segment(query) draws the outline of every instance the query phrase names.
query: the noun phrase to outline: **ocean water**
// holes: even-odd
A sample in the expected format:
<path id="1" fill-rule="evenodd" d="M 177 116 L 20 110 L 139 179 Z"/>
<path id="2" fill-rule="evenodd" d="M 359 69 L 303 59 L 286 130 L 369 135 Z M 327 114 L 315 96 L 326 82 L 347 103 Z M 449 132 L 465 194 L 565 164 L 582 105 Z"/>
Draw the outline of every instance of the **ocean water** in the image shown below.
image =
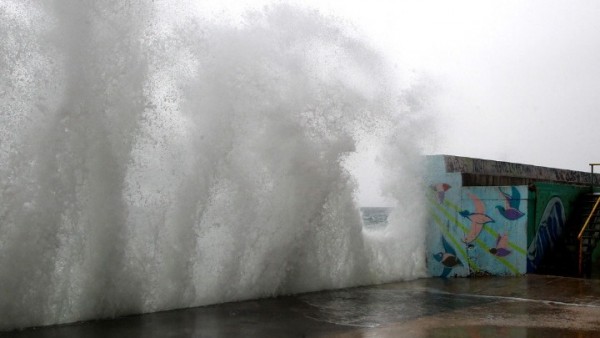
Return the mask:
<path id="1" fill-rule="evenodd" d="M 425 275 L 423 222 L 425 213 L 420 178 L 420 143 L 427 126 L 421 116 L 419 91 L 408 89 L 393 75 L 393 68 L 357 34 L 339 22 L 311 10 L 283 4 L 249 12 L 236 22 L 202 15 L 183 1 L 5 1 L 0 1 L 0 127 L 0 330 L 110 317 L 278 295 L 410 279 Z M 347 163 L 365 139 L 379 144 L 385 195 L 396 203 L 382 231 L 365 230 L 356 200 L 357 181 Z"/>
<path id="2" fill-rule="evenodd" d="M 388 218 L 394 208 L 388 207 L 361 207 L 360 210 L 363 223 L 365 228 L 372 229 L 383 228 L 388 225 Z"/>

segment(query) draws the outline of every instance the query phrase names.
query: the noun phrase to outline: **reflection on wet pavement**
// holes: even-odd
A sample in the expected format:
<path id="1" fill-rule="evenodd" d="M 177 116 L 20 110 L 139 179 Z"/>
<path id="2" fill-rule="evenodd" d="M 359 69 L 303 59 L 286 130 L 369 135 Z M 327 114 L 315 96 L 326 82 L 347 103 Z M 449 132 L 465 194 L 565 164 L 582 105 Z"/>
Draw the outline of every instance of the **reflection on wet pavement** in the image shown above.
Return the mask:
<path id="1" fill-rule="evenodd" d="M 301 295 L 218 305 L 105 320 L 3 333 L 0 337 L 591 337 L 600 336 L 600 281 L 558 277 L 529 275 L 521 277 L 505 277 L 442 279 L 435 278 L 358 288 L 312 293 Z"/>
<path id="2" fill-rule="evenodd" d="M 494 300 L 478 297 L 458 296 L 453 294 L 437 292 L 437 290 L 421 288 L 396 290 L 391 293 L 389 289 L 379 288 L 359 288 L 354 289 L 304 295 L 297 297 L 313 307 L 313 311 L 305 314 L 316 320 L 341 325 L 361 327 L 376 327 L 394 322 L 401 322 L 426 316 L 430 316 L 471 306 L 492 302 Z"/>
<path id="3" fill-rule="evenodd" d="M 426 337 L 430 338 L 443 337 L 457 337 L 480 338 L 529 337 L 540 337 L 551 338 L 558 337 L 562 338 L 575 337 L 597 337 L 599 332 L 552 328 L 539 328 L 517 327 L 478 326 L 470 326 L 468 327 L 452 327 L 434 328 L 427 333 Z"/>

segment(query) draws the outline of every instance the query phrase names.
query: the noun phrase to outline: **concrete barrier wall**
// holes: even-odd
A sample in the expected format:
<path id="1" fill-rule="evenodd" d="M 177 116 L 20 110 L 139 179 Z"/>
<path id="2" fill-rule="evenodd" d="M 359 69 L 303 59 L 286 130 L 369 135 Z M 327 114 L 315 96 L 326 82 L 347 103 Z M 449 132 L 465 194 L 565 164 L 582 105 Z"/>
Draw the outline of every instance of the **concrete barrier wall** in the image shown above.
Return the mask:
<path id="1" fill-rule="evenodd" d="M 520 178 L 527 178 L 539 181 L 557 182 L 578 185 L 591 185 L 591 174 L 587 172 L 576 171 L 523 164 L 474 158 L 445 155 L 437 155 L 433 157 L 441 157 L 443 160 L 445 172 L 458 172 L 468 174 L 480 174 L 487 175 L 504 176 Z M 600 182 L 600 174 L 594 174 L 595 182 Z"/>
<path id="2" fill-rule="evenodd" d="M 527 221 L 528 191 L 526 186 L 508 186 L 506 187 L 457 187 L 458 194 L 450 194 L 449 198 L 438 199 L 438 194 L 432 190 L 430 197 L 431 215 L 430 227 L 428 233 L 428 266 L 431 276 L 510 275 L 519 275 L 527 272 Z M 459 262 L 452 264 L 452 255 L 456 256 Z M 517 206 L 513 208 L 507 207 L 510 203 Z"/>
<path id="3" fill-rule="evenodd" d="M 544 256 L 552 247 L 564 229 L 568 217 L 572 214 L 578 197 L 589 189 L 578 184 L 587 177 L 582 173 L 538 167 L 523 169 L 531 166 L 501 162 L 440 155 L 428 157 L 428 167 L 426 175 L 430 210 L 427 239 L 427 251 L 428 271 L 433 276 L 513 275 L 518 275 L 535 271 Z M 536 181 L 528 185 L 486 186 L 463 186 L 464 172 L 489 175 L 538 176 L 541 180 L 560 179 L 561 183 Z M 565 184 L 564 180 L 578 181 L 577 184 Z"/>
<path id="4" fill-rule="evenodd" d="M 590 190 L 586 187 L 552 183 L 540 182 L 534 184 L 530 192 L 531 200 L 535 202 L 530 205 L 530 213 L 528 229 L 528 272 L 535 272 L 545 254 L 553 249 L 559 237 L 564 233 L 567 222 L 573 215 L 576 208 L 576 202 L 581 195 Z"/>

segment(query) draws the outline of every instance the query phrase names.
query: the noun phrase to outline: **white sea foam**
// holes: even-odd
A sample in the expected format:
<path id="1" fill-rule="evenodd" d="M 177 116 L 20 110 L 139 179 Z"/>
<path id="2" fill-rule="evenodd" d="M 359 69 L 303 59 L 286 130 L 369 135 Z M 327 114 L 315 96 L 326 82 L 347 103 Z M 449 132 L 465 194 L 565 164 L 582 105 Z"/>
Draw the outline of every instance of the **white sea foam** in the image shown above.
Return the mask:
<path id="1" fill-rule="evenodd" d="M 381 57 L 342 26 L 310 10 L 281 5 L 250 13 L 241 24 L 229 25 L 193 15 L 174 20 L 149 1 L 58 1 L 0 2 L 0 68 L 5 72 L 0 82 L 0 330 L 178 308 L 252 298 L 413 278 L 424 275 L 422 190 L 419 185 L 419 131 L 423 122 L 400 94 L 392 73 Z M 382 141 L 387 194 L 398 202 L 384 230 L 364 231 L 354 196 L 356 181 L 343 163 L 366 134 Z"/>

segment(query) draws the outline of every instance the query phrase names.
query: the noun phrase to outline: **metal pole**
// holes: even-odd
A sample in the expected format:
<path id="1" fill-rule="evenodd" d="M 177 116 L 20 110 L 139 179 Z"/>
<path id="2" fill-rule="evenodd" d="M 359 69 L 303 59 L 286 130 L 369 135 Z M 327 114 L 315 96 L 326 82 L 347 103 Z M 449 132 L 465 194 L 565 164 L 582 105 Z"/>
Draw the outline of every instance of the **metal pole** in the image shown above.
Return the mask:
<path id="1" fill-rule="evenodd" d="M 592 193 L 594 193 L 595 185 L 594 168 L 596 166 L 600 166 L 600 163 L 590 163 L 591 171 L 591 187 Z"/>

